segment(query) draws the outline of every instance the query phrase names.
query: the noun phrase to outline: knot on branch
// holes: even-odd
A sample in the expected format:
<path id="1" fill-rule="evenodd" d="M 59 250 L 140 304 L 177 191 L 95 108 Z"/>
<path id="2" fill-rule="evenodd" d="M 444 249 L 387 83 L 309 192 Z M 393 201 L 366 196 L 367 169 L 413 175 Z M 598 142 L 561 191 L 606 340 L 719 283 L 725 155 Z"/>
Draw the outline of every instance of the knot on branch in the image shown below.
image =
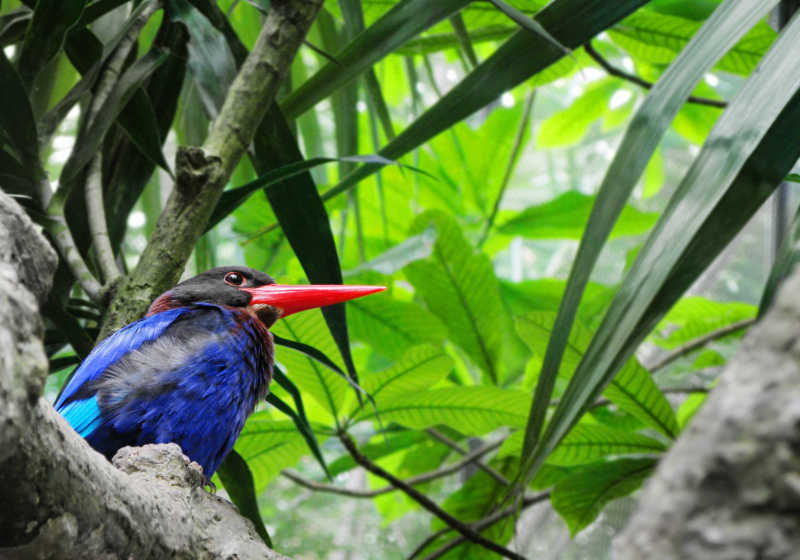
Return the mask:
<path id="1" fill-rule="evenodd" d="M 123 447 L 113 457 L 112 462 L 117 468 L 129 475 L 139 475 L 149 478 L 153 478 L 165 482 L 171 486 L 190 488 L 202 487 L 206 480 L 199 464 L 193 461 L 183 454 L 180 446 L 174 443 L 167 444 L 149 444 L 139 447 Z"/>
<path id="2" fill-rule="evenodd" d="M 223 178 L 222 161 L 220 157 L 210 154 L 198 147 L 179 147 L 176 156 L 176 168 L 177 176 L 176 187 L 180 193 L 188 197 L 196 196 L 206 185 L 213 184 Z"/>

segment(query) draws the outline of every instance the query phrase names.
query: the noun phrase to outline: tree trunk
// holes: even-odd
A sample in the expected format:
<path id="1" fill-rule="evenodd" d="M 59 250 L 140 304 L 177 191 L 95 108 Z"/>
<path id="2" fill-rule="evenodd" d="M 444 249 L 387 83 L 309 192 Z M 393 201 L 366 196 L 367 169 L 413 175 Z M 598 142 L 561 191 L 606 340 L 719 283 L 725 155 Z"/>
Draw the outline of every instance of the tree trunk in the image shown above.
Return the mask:
<path id="1" fill-rule="evenodd" d="M 614 544 L 617 560 L 657 559 L 662 560 L 774 560 L 800 557 L 800 396 L 800 270 L 796 270 L 783 286 L 773 307 L 748 335 L 700 411 L 663 459 L 641 495 L 639 508 Z"/>
<path id="2" fill-rule="evenodd" d="M 56 254 L 15 201 L 0 191 L 0 358 L 3 367 L 0 376 L 0 469 L 0 559 L 39 559 L 88 558 L 94 559 L 197 558 L 277 559 L 286 558 L 267 549 L 249 521 L 239 515 L 231 503 L 204 490 L 199 465 L 190 462 L 175 444 L 120 449 L 112 465 L 77 435 L 41 396 L 49 365 L 41 342 L 42 326 L 37 304 L 46 298 L 56 264 Z"/>

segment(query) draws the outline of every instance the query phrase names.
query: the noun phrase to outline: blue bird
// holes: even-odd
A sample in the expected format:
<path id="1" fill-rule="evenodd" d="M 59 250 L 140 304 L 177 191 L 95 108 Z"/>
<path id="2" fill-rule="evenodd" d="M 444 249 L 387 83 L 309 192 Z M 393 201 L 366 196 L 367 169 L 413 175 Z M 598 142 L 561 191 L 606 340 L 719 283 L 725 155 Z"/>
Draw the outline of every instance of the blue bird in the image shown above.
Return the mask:
<path id="1" fill-rule="evenodd" d="M 279 285 L 265 273 L 244 267 L 223 267 L 213 269 L 179 284 L 156 299 L 145 317 L 124 327 L 98 344 L 72 375 L 56 401 L 55 408 L 90 445 L 109 459 L 123 446 L 176 442 L 188 457 L 202 466 L 205 477 L 209 480 L 231 448 L 256 404 L 267 395 L 272 374 L 274 343 L 268 329 L 277 319 L 299 311 L 345 301 L 385 289 L 376 286 L 308 285 Z"/>

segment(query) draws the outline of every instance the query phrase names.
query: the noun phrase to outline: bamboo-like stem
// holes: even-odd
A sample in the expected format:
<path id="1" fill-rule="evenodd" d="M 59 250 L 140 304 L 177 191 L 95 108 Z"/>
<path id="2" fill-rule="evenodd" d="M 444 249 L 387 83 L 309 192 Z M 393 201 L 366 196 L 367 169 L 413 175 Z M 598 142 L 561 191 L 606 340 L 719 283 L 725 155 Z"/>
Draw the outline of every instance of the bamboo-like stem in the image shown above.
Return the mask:
<path id="1" fill-rule="evenodd" d="M 94 248 L 105 285 L 110 287 L 121 275 L 115 259 L 108 231 L 102 187 L 102 155 L 99 151 L 90 164 L 85 187 L 85 195 L 88 217 L 88 221 Z"/>
<path id="2" fill-rule="evenodd" d="M 401 488 L 391 485 L 371 490 L 355 490 L 324 483 L 320 483 L 306 479 L 294 472 L 284 469 L 280 474 L 299 485 L 311 490 L 337 494 L 358 498 L 371 498 L 397 490 Z M 476 463 L 483 456 L 496 449 L 502 444 L 503 440 L 485 446 L 466 455 L 459 461 L 432 471 L 412 477 L 403 482 L 408 485 L 412 486 L 425 483 L 456 473 L 472 463 Z"/>
<path id="3" fill-rule="evenodd" d="M 176 160 L 176 184 L 134 271 L 115 293 L 100 334 L 100 339 L 144 313 L 150 303 L 178 280 L 197 240 L 203 232 L 230 175 L 251 142 L 257 128 L 274 100 L 281 80 L 285 75 L 312 22 L 322 5 L 322 0 L 273 0 L 270 11 L 254 45 L 229 89 L 222 107 L 203 146 L 198 148 L 180 148 Z"/>
<path id="4" fill-rule="evenodd" d="M 616 67 L 611 64 L 591 45 L 591 40 L 584 45 L 584 49 L 589 56 L 609 74 L 640 86 L 646 89 L 652 89 L 653 83 L 645 80 L 634 74 L 627 72 Z M 727 102 L 718 100 L 695 96 L 689 96 L 686 102 L 718 108 L 723 108 L 727 107 Z"/>
<path id="5" fill-rule="evenodd" d="M 402 491 L 428 511 L 439 518 L 467 539 L 507 558 L 518 560 L 524 560 L 524 557 L 512 551 L 485 537 L 465 523 L 456 518 L 441 508 L 428 497 L 370 460 L 359 451 L 349 434 L 340 431 L 339 437 L 345 447 L 357 463 L 370 472 L 386 480 L 393 486 Z"/>

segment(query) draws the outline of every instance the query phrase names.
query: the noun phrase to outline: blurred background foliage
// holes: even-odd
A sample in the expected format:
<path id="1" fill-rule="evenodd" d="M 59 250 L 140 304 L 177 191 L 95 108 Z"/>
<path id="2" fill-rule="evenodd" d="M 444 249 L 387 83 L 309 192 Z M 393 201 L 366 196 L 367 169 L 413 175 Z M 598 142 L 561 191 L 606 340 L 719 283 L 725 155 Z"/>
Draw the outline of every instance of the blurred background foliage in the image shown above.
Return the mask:
<path id="1" fill-rule="evenodd" d="M 347 304 L 347 325 L 328 325 L 319 310 L 291 317 L 275 325 L 281 383 L 272 383 L 272 397 L 250 419 L 235 448 L 247 464 L 222 469 L 222 484 L 236 501 L 258 523 L 259 512 L 277 550 L 296 558 L 484 558 L 498 555 L 464 540 L 392 483 L 362 468 L 337 435 L 351 433 L 366 460 L 415 486 L 447 512 L 501 545 L 536 558 L 605 558 L 610 538 L 631 510 L 631 497 L 691 417 L 795 257 L 796 228 L 788 227 L 797 198 L 790 174 L 800 151 L 797 56 L 790 48 L 800 26 L 788 1 L 702 0 L 600 1 L 326 0 L 277 100 L 290 136 L 273 135 L 270 158 L 242 158 L 229 181 L 228 192 L 272 171 L 272 177 L 226 198 L 186 264 L 185 275 L 239 262 L 268 272 L 280 282 L 305 282 L 314 266 L 340 267 L 344 282 L 386 284 L 387 292 Z M 93 276 L 104 276 L 85 216 L 92 155 L 103 153 L 102 194 L 113 252 L 124 276 L 133 270 L 169 194 L 177 146 L 201 145 L 239 64 L 261 29 L 270 0 L 168 0 L 143 25 L 108 102 L 92 120 L 88 117 L 101 72 L 146 2 L 3 0 L 0 9 L 2 100 L 0 182 L 55 239 L 66 226 Z M 97 335 L 107 301 L 89 296 L 66 263 L 63 259 L 46 315 L 51 397 Z M 358 398 L 345 373 L 354 370 L 368 398 Z M 350 340 L 352 365 L 339 342 Z M 312 212 L 322 199 L 328 214 Z"/>

